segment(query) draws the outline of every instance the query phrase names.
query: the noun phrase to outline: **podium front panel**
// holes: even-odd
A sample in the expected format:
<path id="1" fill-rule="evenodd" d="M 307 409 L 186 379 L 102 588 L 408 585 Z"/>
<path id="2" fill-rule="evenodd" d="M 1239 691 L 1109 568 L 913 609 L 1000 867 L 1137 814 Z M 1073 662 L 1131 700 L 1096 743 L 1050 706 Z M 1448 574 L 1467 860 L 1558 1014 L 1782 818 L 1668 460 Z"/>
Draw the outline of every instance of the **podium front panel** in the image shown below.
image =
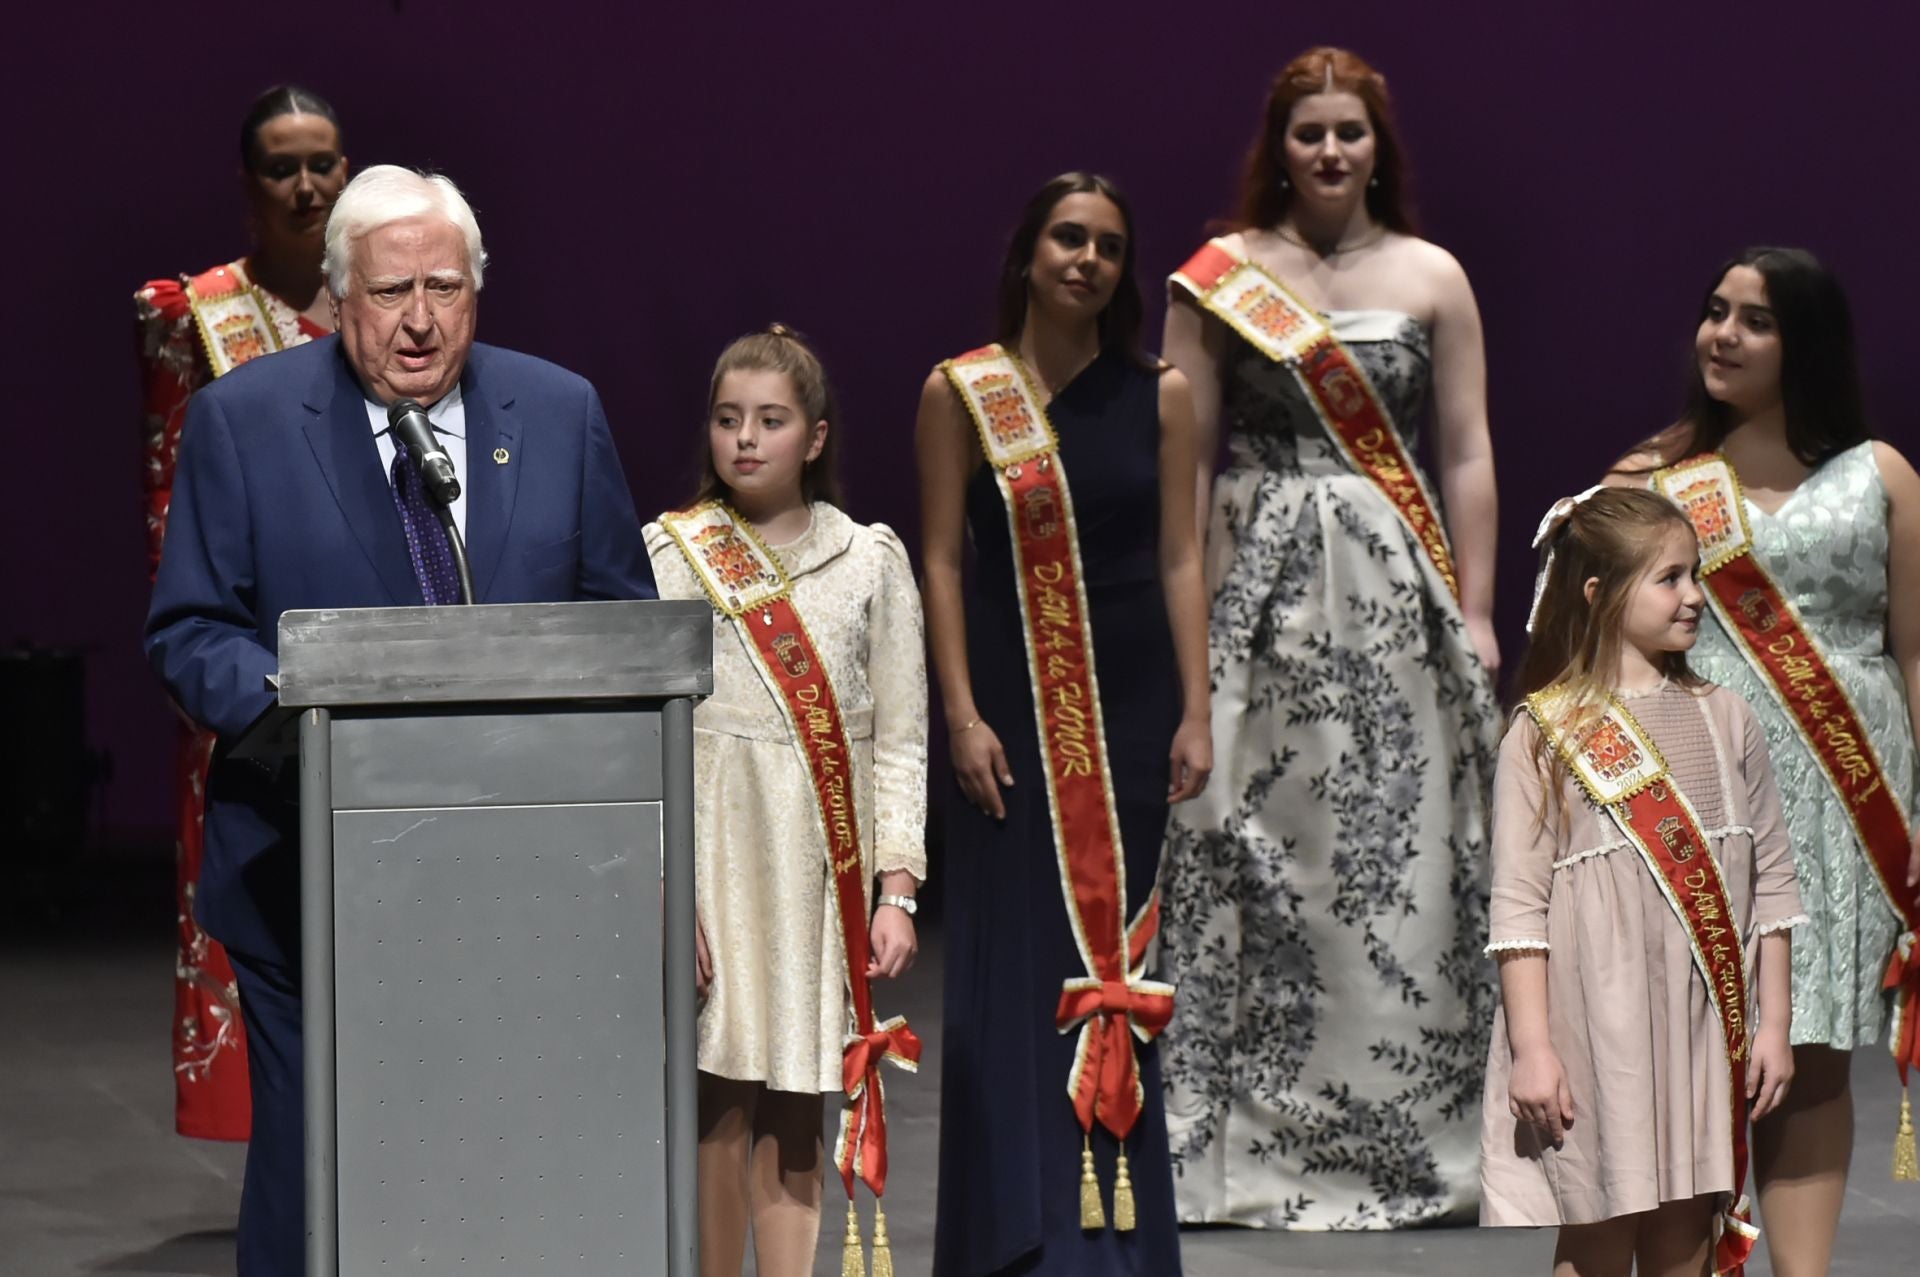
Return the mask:
<path id="1" fill-rule="evenodd" d="M 339 1272 L 644 1274 L 662 1268 L 665 1231 L 662 994 L 659 980 L 661 811 L 658 801 L 560 803 L 336 810 L 333 817 L 338 1165 Z M 454 753 L 485 752 L 486 732 L 463 731 Z M 407 733 L 392 732 L 386 743 L 404 747 Z"/>
<path id="2" fill-rule="evenodd" d="M 473 806 L 660 800 L 662 781 L 660 716 L 614 708 L 577 706 L 545 712 L 477 713 L 428 708 L 397 715 L 339 718 L 332 724 L 332 771 L 335 809 Z"/>

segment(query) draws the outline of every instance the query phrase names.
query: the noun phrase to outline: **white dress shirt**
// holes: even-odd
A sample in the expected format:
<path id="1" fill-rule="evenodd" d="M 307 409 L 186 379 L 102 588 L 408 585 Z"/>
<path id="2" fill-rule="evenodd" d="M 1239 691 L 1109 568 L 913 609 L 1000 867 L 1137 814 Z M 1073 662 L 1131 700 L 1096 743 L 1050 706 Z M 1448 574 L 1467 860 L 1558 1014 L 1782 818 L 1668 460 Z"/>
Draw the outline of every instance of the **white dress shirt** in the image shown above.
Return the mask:
<path id="1" fill-rule="evenodd" d="M 437 440 L 453 462 L 455 473 L 461 484 L 461 492 L 452 505 L 454 520 L 463 540 L 467 538 L 466 509 L 468 477 L 465 416 L 461 390 L 457 383 L 447 394 L 426 411 Z M 368 398 L 366 408 L 380 454 L 383 475 L 391 488 L 392 467 L 398 449 L 387 419 L 387 406 Z"/>

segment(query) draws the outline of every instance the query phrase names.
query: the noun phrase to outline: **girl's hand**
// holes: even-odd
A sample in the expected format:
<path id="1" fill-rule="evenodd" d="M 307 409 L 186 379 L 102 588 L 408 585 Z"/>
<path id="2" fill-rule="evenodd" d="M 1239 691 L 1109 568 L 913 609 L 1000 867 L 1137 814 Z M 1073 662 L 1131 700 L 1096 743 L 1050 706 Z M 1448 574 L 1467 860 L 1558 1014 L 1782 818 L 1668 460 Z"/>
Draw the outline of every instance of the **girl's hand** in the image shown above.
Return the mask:
<path id="1" fill-rule="evenodd" d="M 1469 637 L 1476 654 L 1485 668 L 1491 680 L 1497 681 L 1501 663 L 1501 656 L 1492 618 L 1488 616 L 1469 616 L 1466 620 Z"/>
<path id="2" fill-rule="evenodd" d="M 1763 1026 L 1755 1036 L 1751 1047 L 1746 1075 L 1746 1091 L 1750 1104 L 1750 1120 L 1757 1121 L 1779 1107 L 1788 1092 L 1794 1073 L 1794 1061 L 1785 1023 L 1771 1029 Z"/>
<path id="3" fill-rule="evenodd" d="M 1550 1047 L 1541 1047 L 1515 1057 L 1510 1082 L 1510 1111 L 1515 1117 L 1543 1128 L 1550 1135 L 1555 1148 L 1561 1145 L 1565 1132 L 1574 1122 L 1574 1106 L 1563 1067 L 1556 1054 Z"/>
<path id="4" fill-rule="evenodd" d="M 1907 871 L 1906 884 L 1910 889 L 1914 889 L 1914 901 L 1920 904 L 1920 829 L 1915 829 Z"/>
<path id="5" fill-rule="evenodd" d="M 1197 796 L 1205 789 L 1213 766 L 1210 721 L 1207 717 L 1183 719 L 1176 732 L 1170 748 L 1170 778 L 1168 792 L 1168 803 L 1177 803 Z"/>
<path id="6" fill-rule="evenodd" d="M 1005 807 L 1000 790 L 1014 784 L 1000 739 L 984 721 L 976 720 L 968 726 L 952 735 L 950 752 L 956 776 L 963 793 L 972 804 L 996 820 L 1005 820 Z"/>
<path id="7" fill-rule="evenodd" d="M 900 975 L 910 968 L 917 954 L 917 936 L 912 918 L 901 908 L 884 904 L 875 909 L 870 928 L 871 957 L 866 973 L 869 978 L 892 978 Z"/>
<path id="8" fill-rule="evenodd" d="M 703 920 L 696 909 L 696 987 L 698 996 L 703 999 L 707 997 L 711 987 L 713 978 L 713 964 Z"/>

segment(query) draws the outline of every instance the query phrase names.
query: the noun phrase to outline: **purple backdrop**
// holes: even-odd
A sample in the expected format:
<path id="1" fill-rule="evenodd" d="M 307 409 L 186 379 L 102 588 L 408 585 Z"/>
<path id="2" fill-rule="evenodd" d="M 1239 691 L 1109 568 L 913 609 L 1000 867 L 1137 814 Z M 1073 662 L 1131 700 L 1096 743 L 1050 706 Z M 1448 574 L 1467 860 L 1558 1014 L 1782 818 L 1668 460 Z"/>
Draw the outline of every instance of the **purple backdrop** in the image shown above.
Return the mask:
<path id="1" fill-rule="evenodd" d="M 842 392 L 850 501 L 857 517 L 915 527 L 911 432 L 918 385 L 932 363 L 986 338 L 998 252 L 1025 195 L 1059 170 L 1106 171 L 1132 193 L 1156 333 L 1159 283 L 1231 202 L 1235 176 L 1272 71 L 1314 42 L 1353 46 L 1388 74 L 1414 164 L 1415 194 L 1429 234 L 1466 264 L 1485 316 L 1505 529 L 1499 602 L 1509 660 L 1517 658 L 1534 520 L 1549 497 L 1583 486 L 1623 445 L 1665 421 L 1677 403 L 1698 292 L 1715 262 L 1751 240 L 1801 243 L 1824 255 L 1850 286 L 1878 430 L 1906 447 L 1912 427 L 1896 383 L 1911 273 L 1893 251 L 1911 238 L 1910 54 L 1920 21 L 1883 6 L 1824 3 L 1815 30 L 1799 7 L 1607 6 L 1560 18 L 1538 4 L 1289 6 L 1124 4 L 1047 7 L 783 5 L 632 6 L 624 17 L 502 0 L 357 0 L 329 8 L 110 3 L 71 23 L 36 15 L 0 89 L 14 154 L 2 221 L 17 264 L 8 388 L 13 483 L 0 571 L 0 641 L 82 645 L 90 651 L 90 734 L 116 761 L 105 812 L 116 835 L 153 836 L 169 821 L 169 715 L 136 650 L 146 596 L 130 293 L 146 277 L 208 267 L 245 248 L 232 138 L 248 99 L 276 79 L 310 84 L 341 110 L 352 160 L 440 167 L 470 192 L 494 259 L 481 309 L 481 337 L 558 360 L 599 384 L 643 512 L 685 496 L 711 360 L 729 337 L 777 317 L 814 335 Z"/>

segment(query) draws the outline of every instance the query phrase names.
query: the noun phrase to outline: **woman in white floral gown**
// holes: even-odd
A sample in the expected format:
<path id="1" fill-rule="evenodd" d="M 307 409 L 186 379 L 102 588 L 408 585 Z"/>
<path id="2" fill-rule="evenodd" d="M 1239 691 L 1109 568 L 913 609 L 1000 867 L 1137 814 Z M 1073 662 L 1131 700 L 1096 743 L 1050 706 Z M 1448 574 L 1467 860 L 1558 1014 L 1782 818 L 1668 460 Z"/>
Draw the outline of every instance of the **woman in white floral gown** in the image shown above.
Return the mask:
<path id="1" fill-rule="evenodd" d="M 1380 487 L 1344 459 L 1296 376 L 1178 290 L 1167 321 L 1166 355 L 1192 379 L 1207 458 L 1220 428 L 1229 431 L 1231 462 L 1213 488 L 1208 536 L 1215 777 L 1206 794 L 1175 809 L 1168 840 L 1164 975 L 1179 988 L 1176 1015 L 1164 1041 L 1168 1120 L 1181 1218 L 1275 1228 L 1376 1230 L 1468 1215 L 1477 1203 L 1478 1112 L 1492 1001 L 1486 964 L 1486 801 L 1500 722 L 1488 675 L 1498 662 L 1491 626 L 1494 499 L 1479 318 L 1465 274 L 1450 254 L 1415 236 L 1404 202 L 1404 173 L 1382 79 L 1352 53 L 1316 48 L 1281 71 L 1248 168 L 1240 227 L 1216 247 L 1262 267 L 1323 316 L 1367 377 L 1407 451 L 1431 388 L 1459 595 Z"/>

